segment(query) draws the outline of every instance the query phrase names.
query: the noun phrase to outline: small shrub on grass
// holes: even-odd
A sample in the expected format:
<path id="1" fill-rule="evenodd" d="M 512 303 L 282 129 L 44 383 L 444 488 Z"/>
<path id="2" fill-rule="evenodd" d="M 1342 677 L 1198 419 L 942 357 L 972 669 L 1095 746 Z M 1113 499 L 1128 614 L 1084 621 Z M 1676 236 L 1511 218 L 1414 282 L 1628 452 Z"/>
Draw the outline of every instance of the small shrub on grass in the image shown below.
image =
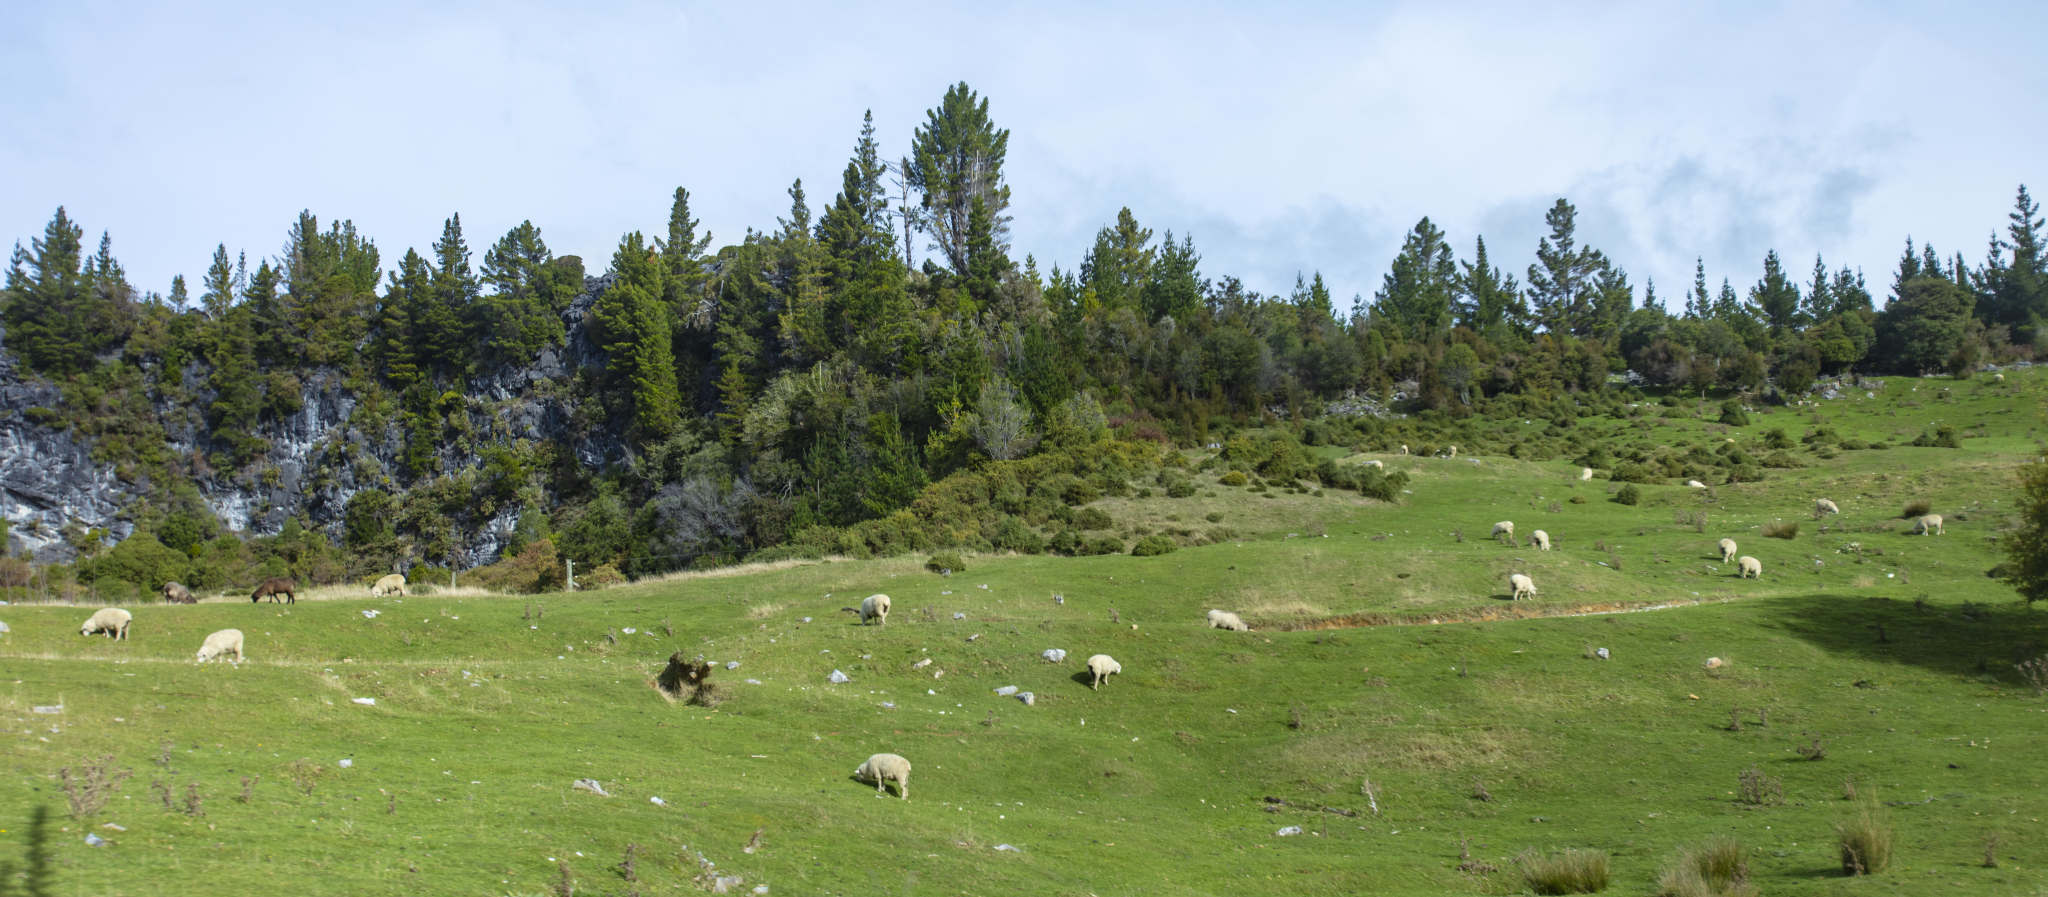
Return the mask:
<path id="1" fill-rule="evenodd" d="M 1224 518 L 1223 514 L 1219 512 L 1211 512 L 1205 515 L 1205 520 L 1211 523 L 1220 523 Z"/>
<path id="2" fill-rule="evenodd" d="M 1169 536 L 1154 534 L 1145 537 L 1132 547 L 1130 553 L 1137 557 L 1148 557 L 1166 554 L 1175 551 L 1180 546 Z"/>
<path id="3" fill-rule="evenodd" d="M 1218 481 L 1221 485 L 1237 487 L 1246 485 L 1249 481 L 1245 474 L 1240 471 L 1231 471 L 1224 474 Z"/>
<path id="4" fill-rule="evenodd" d="M 122 781 L 132 776 L 132 770 L 115 767 L 113 755 L 104 755 L 97 760 L 64 767 L 59 770 L 60 789 L 66 796 L 72 818 L 82 819 L 99 813 L 110 800 Z"/>
<path id="5" fill-rule="evenodd" d="M 1191 480 L 1183 479 L 1176 479 L 1165 488 L 1167 496 L 1173 498 L 1185 498 L 1193 496 L 1198 490 Z"/>
<path id="6" fill-rule="evenodd" d="M 1539 855 L 1532 849 L 1518 857 L 1518 864 L 1528 887 L 1537 895 L 1563 895 L 1596 893 L 1606 888 L 1610 880 L 1609 856 L 1605 851 L 1570 849 L 1546 856 Z"/>
<path id="7" fill-rule="evenodd" d="M 1801 524 L 1797 521 L 1772 521 L 1762 524 L 1762 533 L 1765 537 L 1790 540 L 1797 537 Z"/>
<path id="8" fill-rule="evenodd" d="M 1641 491 L 1635 484 L 1630 483 L 1621 487 L 1615 494 L 1614 502 L 1624 505 L 1634 506 L 1640 503 Z"/>
<path id="9" fill-rule="evenodd" d="M 1862 802 L 1848 820 L 1838 827 L 1838 844 L 1842 870 L 1845 875 L 1855 876 L 1880 873 L 1888 868 L 1893 857 L 1894 834 L 1889 820 L 1874 798 Z"/>
<path id="10" fill-rule="evenodd" d="M 1124 547 L 1121 539 L 1114 536 L 1103 536 L 1089 541 L 1079 549 L 1078 553 L 1084 555 L 1104 555 L 1121 553 Z"/>
<path id="11" fill-rule="evenodd" d="M 1916 499 L 1906 503 L 1901 515 L 1901 519 L 1913 519 L 1927 515 L 1931 510 L 1931 502 L 1925 499 Z"/>
<path id="12" fill-rule="evenodd" d="M 1696 847 L 1685 848 L 1659 873 L 1657 897 L 1755 897 L 1761 892 L 1750 881 L 1746 853 L 1739 841 L 1727 836 L 1713 836 Z"/>
<path id="13" fill-rule="evenodd" d="M 1105 512 L 1097 508 L 1084 508 L 1075 514 L 1073 524 L 1076 528 L 1084 531 L 1110 529 L 1114 524 L 1113 519 Z"/>
<path id="14" fill-rule="evenodd" d="M 2032 689 L 2036 695 L 2048 694 L 2048 655 L 2031 660 L 2015 664 L 2015 668 Z"/>
<path id="15" fill-rule="evenodd" d="M 1827 758 L 1827 749 L 1825 744 L 1819 736 L 1808 736 L 1812 739 L 1810 743 L 1796 743 L 1794 747 L 1795 752 L 1804 759 L 1810 761 L 1817 761 Z"/>
<path id="16" fill-rule="evenodd" d="M 1094 486 L 1084 481 L 1077 481 L 1068 484 L 1061 492 L 1062 499 L 1067 505 L 1078 506 L 1093 502 L 1101 497 L 1101 491 Z"/>
<path id="17" fill-rule="evenodd" d="M 924 566 L 929 572 L 938 573 L 945 570 L 949 570 L 954 573 L 964 572 L 967 568 L 962 558 L 956 554 L 939 554 L 931 556 Z"/>
<path id="18" fill-rule="evenodd" d="M 1753 764 L 1751 768 L 1740 773 L 1738 777 L 1738 801 L 1745 804 L 1756 806 L 1778 805 L 1783 803 L 1782 779 L 1767 777 L 1759 766 Z"/>

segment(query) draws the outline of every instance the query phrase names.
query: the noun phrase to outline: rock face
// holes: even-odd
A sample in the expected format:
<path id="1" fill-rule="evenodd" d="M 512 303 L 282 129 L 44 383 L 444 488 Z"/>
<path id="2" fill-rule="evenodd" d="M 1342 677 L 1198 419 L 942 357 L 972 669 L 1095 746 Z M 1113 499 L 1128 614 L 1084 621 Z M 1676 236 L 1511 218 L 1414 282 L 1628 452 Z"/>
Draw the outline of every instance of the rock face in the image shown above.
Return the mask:
<path id="1" fill-rule="evenodd" d="M 244 537 L 276 534 L 295 516 L 338 540 L 348 500 L 365 489 L 403 491 L 405 434 L 397 421 L 361 413 L 361 402 L 336 368 L 302 372 L 301 408 L 286 417 L 265 417 L 254 434 L 268 441 L 269 448 L 248 470 L 195 472 L 193 482 L 219 521 Z M 43 425 L 31 409 L 58 409 L 62 396 L 56 387 L 19 369 L 16 357 L 0 345 L 0 515 L 9 524 L 8 550 L 32 552 L 40 562 L 64 562 L 76 555 L 63 529 L 103 530 L 107 545 L 129 536 L 135 527 L 119 514 L 147 491 L 146 484 L 123 483 L 111 465 L 94 462 L 90 445 L 70 431 Z M 608 277 L 586 277 L 584 290 L 561 315 L 568 331 L 563 345 L 543 350 L 531 364 L 486 370 L 462 386 L 463 400 L 447 410 L 456 434 L 435 446 L 434 463 L 444 475 L 480 466 L 486 450 L 525 441 L 557 443 L 587 468 L 598 469 L 628 459 L 623 421 L 582 420 L 561 387 L 581 368 L 602 369 L 607 358 L 588 336 L 591 307 L 611 281 Z M 157 398 L 156 410 L 172 452 L 185 457 L 204 456 L 218 447 L 196 409 L 212 401 L 205 369 L 196 363 L 182 373 L 188 400 L 181 405 Z M 451 521 L 458 535 L 454 558 L 421 559 L 466 568 L 492 562 L 508 544 L 522 508 L 475 509 Z"/>
<path id="2" fill-rule="evenodd" d="M 61 535 L 67 524 L 87 530 L 103 529 L 114 542 L 131 534 L 133 526 L 115 514 L 134 498 L 134 491 L 116 477 L 111 466 L 92 461 L 90 447 L 68 431 L 54 429 L 37 422 L 29 415 L 30 408 L 54 408 L 62 401 L 56 386 L 37 380 L 24 380 L 12 352 L 0 352 L 0 514 L 8 522 L 7 550 L 31 552 L 38 560 L 68 560 L 74 552 Z"/>

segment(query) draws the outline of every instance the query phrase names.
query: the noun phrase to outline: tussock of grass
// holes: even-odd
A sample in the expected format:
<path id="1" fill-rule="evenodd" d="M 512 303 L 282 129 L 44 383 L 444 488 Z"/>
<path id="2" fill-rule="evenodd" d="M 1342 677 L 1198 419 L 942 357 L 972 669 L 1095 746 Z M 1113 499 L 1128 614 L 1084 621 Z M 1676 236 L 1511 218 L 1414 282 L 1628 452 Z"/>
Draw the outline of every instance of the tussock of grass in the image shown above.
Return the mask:
<path id="1" fill-rule="evenodd" d="M 788 609 L 788 605 L 780 602 L 765 602 L 748 606 L 747 618 L 753 620 L 765 619 L 779 614 Z"/>
<path id="2" fill-rule="evenodd" d="M 1762 535 L 1769 538 L 1776 538 L 1790 540 L 1796 538 L 1800 529 L 1800 523 L 1796 521 L 1771 521 L 1763 524 L 1761 528 Z"/>
<path id="3" fill-rule="evenodd" d="M 1533 849 L 1518 857 L 1518 864 L 1528 887 L 1537 895 L 1560 895 L 1596 893 L 1606 888 L 1610 879 L 1609 856 L 1605 851 L 1569 849 L 1546 856 L 1537 854 Z"/>
<path id="4" fill-rule="evenodd" d="M 1657 897 L 1755 897 L 1761 892 L 1751 881 L 1745 850 L 1739 841 L 1729 836 L 1712 836 L 1696 846 L 1683 849 L 1659 874 Z"/>
<path id="5" fill-rule="evenodd" d="M 1894 851 L 1894 833 L 1888 816 L 1879 805 L 1874 795 L 1861 802 L 1850 818 L 1837 829 L 1840 860 L 1843 873 L 1851 876 L 1881 873 L 1889 867 Z"/>
<path id="6" fill-rule="evenodd" d="M 1901 514 L 1901 519 L 1912 519 L 1927 515 L 1931 511 L 1932 505 L 1930 501 L 1925 499 L 1915 499 L 1906 503 Z"/>

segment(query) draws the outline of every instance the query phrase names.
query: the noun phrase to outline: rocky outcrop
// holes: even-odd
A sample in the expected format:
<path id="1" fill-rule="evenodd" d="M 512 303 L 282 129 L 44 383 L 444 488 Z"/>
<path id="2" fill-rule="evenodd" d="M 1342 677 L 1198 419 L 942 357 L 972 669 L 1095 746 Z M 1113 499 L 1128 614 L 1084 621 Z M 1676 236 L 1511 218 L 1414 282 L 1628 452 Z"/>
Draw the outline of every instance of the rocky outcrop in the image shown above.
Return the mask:
<path id="1" fill-rule="evenodd" d="M 335 368 L 303 372 L 299 410 L 287 416 L 264 419 L 255 435 L 268 441 L 268 451 L 246 470 L 198 472 L 194 483 L 220 523 L 247 537 L 276 534 L 289 519 L 300 518 L 338 541 L 348 501 L 365 488 L 402 492 L 405 436 L 398 422 L 359 414 L 361 401 Z M 56 386 L 18 371 L 15 357 L 0 346 L 0 515 L 9 523 L 9 550 L 27 550 L 45 562 L 69 561 L 76 552 L 61 535 L 67 526 L 104 531 L 107 544 L 129 536 L 134 526 L 119 515 L 146 490 L 119 481 L 112 466 L 92 461 L 91 446 L 69 431 L 44 425 L 30 409 L 56 409 L 62 398 Z M 597 469 L 624 462 L 628 456 L 622 422 L 580 423 L 562 388 L 580 368 L 602 368 L 607 357 L 588 336 L 591 307 L 610 282 L 609 277 L 589 277 L 584 290 L 562 314 L 568 335 L 562 346 L 545 349 L 529 364 L 489 369 L 464 384 L 465 404 L 449 413 L 463 417 L 462 439 L 443 439 L 434 452 L 441 472 L 454 474 L 482 464 L 485 450 L 519 441 L 558 443 L 586 467 Z M 156 410 L 174 454 L 203 456 L 217 448 L 198 410 L 211 401 L 204 368 L 195 364 L 180 372 L 185 402 L 157 399 Z M 492 562 L 510 542 L 521 508 L 502 507 L 452 521 L 460 535 L 456 561 L 463 568 Z"/>

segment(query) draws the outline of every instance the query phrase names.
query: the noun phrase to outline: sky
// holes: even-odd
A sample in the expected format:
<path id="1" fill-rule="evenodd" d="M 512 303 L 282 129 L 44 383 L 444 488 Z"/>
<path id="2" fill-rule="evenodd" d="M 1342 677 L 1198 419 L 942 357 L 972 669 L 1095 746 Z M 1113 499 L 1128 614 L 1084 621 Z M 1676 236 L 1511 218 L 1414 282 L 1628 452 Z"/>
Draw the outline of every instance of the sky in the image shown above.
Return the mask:
<path id="1" fill-rule="evenodd" d="M 1831 267 L 1862 267 L 1881 301 L 1907 236 L 1979 264 L 2022 184 L 2048 191 L 2048 67 L 2041 64 L 2048 3 L 1692 3 L 972 4 L 580 3 L 127 4 L 18 0 L 0 5 L 0 238 L 28 245 L 62 204 L 93 238 L 105 230 L 137 288 L 166 292 L 173 274 L 197 283 L 217 243 L 255 258 L 277 255 L 298 212 L 354 221 L 392 267 L 408 246 L 426 253 L 449 215 L 459 213 L 475 253 L 527 219 L 558 254 L 580 254 L 595 274 L 627 231 L 664 232 L 672 190 L 687 186 L 697 215 L 722 246 L 788 216 L 790 182 L 802 178 L 814 211 L 828 204 L 870 109 L 887 159 L 899 157 L 948 86 L 963 81 L 983 96 L 1009 141 L 1013 257 L 1071 269 L 1124 206 L 1145 226 L 1194 238 L 1205 277 L 1238 276 L 1253 290 L 1287 293 L 1298 274 L 1322 273 L 1339 301 L 1372 296 L 1409 227 L 1428 215 L 1467 260 L 1482 235 L 1495 263 L 1522 277 L 1558 197 L 1578 207 L 1579 235 L 1678 307 L 1700 258 L 1712 283 L 1754 284 L 1770 249 L 1803 277 L 1820 253 Z"/>

